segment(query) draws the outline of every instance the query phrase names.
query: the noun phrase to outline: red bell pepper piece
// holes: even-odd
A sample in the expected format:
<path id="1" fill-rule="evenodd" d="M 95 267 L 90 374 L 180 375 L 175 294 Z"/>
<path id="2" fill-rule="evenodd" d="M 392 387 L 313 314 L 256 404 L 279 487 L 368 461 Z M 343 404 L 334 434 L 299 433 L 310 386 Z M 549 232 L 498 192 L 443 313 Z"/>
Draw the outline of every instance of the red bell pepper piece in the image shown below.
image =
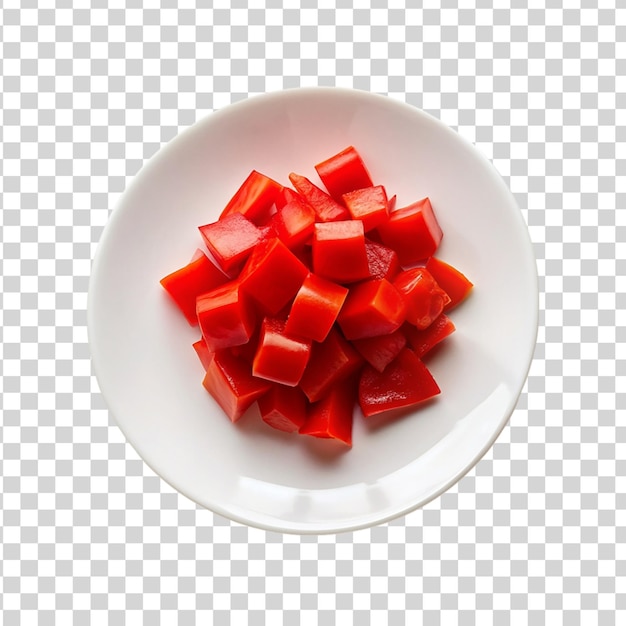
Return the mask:
<path id="1" fill-rule="evenodd" d="M 367 338 L 355 340 L 351 343 L 372 367 L 381 372 L 391 363 L 406 345 L 407 339 L 401 330 L 397 330 L 389 334 Z"/>
<path id="2" fill-rule="evenodd" d="M 233 281 L 217 288 L 199 297 L 196 304 L 197 316 L 204 340 L 211 351 L 244 344 L 248 342 L 254 330 L 255 318 L 249 303 L 245 300 L 238 282 Z"/>
<path id="3" fill-rule="evenodd" d="M 388 202 L 388 211 L 391 212 L 395 210 L 396 201 L 397 199 L 397 195 L 393 194 L 395 195 L 391 197 Z"/>
<path id="4" fill-rule="evenodd" d="M 401 269 L 400 263 L 397 255 L 395 251 L 379 243 L 366 239 L 365 245 L 369 271 L 371 277 L 377 279 L 386 279 L 392 281 Z"/>
<path id="5" fill-rule="evenodd" d="M 443 236 L 442 231 L 437 221 L 429 199 L 425 198 L 409 206 L 395 210 L 389 215 L 389 219 L 378 226 L 378 231 L 384 244 L 392 248 L 397 252 L 400 262 L 403 266 L 412 265 L 420 261 L 426 260 L 434 254 Z"/>
<path id="6" fill-rule="evenodd" d="M 258 303 L 268 314 L 275 315 L 294 297 L 308 274 L 308 269 L 277 237 L 261 243 L 255 248 L 243 269 L 240 278 L 242 290 Z"/>
<path id="7" fill-rule="evenodd" d="M 447 293 L 450 298 L 450 302 L 446 305 L 445 310 L 450 310 L 464 300 L 469 294 L 472 289 L 473 285 L 462 273 L 452 266 L 432 256 L 426 264 L 426 269 L 429 271 L 440 286 Z"/>
<path id="8" fill-rule="evenodd" d="M 281 184 L 257 171 L 253 170 L 229 202 L 220 215 L 220 220 L 227 216 L 237 213 L 241 214 L 254 223 L 261 224 L 269 218 L 269 212 L 277 197 L 283 188 Z"/>
<path id="9" fill-rule="evenodd" d="M 406 320 L 414 325 L 419 329 L 427 328 L 442 312 L 444 308 L 450 301 L 448 294 L 439 286 L 427 269 L 420 267 L 401 271 L 395 278 L 393 284 L 404 297 L 406 304 Z"/>
<path id="10" fill-rule="evenodd" d="M 265 318 L 262 325 L 258 346 L 253 362 L 252 369 L 253 375 L 268 380 L 292 387 L 296 386 L 300 380 L 307 364 L 311 353 L 311 341 L 307 339 L 286 335 L 283 320 Z"/>
<path id="11" fill-rule="evenodd" d="M 214 398 L 232 422 L 236 422 L 255 401 L 268 391 L 271 385 L 268 381 L 254 377 L 250 370 L 250 365 L 239 359 L 227 350 L 221 350 L 216 352 L 206 372 L 203 382 L 203 386 Z"/>
<path id="12" fill-rule="evenodd" d="M 270 426 L 276 429 L 286 432 L 297 432 L 306 421 L 307 405 L 307 401 L 304 395 L 300 389 L 296 387 L 287 387 L 276 383 L 272 388 L 257 401 L 262 419 Z"/>
<path id="13" fill-rule="evenodd" d="M 193 343 L 193 347 L 204 368 L 205 372 L 207 370 L 213 358 L 214 353 L 210 351 L 203 337 L 201 339 Z"/>
<path id="14" fill-rule="evenodd" d="M 421 358 L 431 350 L 436 345 L 455 331 L 455 327 L 452 321 L 443 313 L 424 330 L 419 330 L 411 324 L 407 323 L 402 327 L 402 331 L 406 337 L 408 342 L 417 356 Z"/>
<path id="15" fill-rule="evenodd" d="M 233 213 L 216 222 L 199 227 L 200 232 L 207 246 L 224 272 L 228 273 L 242 263 L 250 254 L 254 247 L 258 245 L 263 237 L 262 232 L 249 220 L 241 214 Z"/>
<path id="16" fill-rule="evenodd" d="M 338 322 L 345 337 L 350 340 L 372 337 L 391 333 L 400 327 L 405 320 L 406 306 L 403 297 L 393 285 L 385 279 L 372 279 L 352 286 L 345 303 L 338 317 Z"/>
<path id="17" fill-rule="evenodd" d="M 350 220 L 315 224 L 312 243 L 313 267 L 315 273 L 329 280 L 340 283 L 349 283 L 364 279 L 369 277 L 369 269 L 365 244 L 364 231 L 362 222 Z"/>
<path id="18" fill-rule="evenodd" d="M 352 218 L 352 219 L 363 221 L 365 233 L 371 230 L 386 220 L 388 216 L 388 201 L 385 188 L 380 186 L 369 187 L 354 190 L 343 195 L 343 200 Z"/>
<path id="19" fill-rule="evenodd" d="M 292 305 L 286 325 L 286 331 L 291 334 L 310 338 L 319 342 L 324 341 L 336 319 L 348 293 L 348 289 L 310 273 L 304 281 Z"/>
<path id="20" fill-rule="evenodd" d="M 324 342 L 312 344 L 311 357 L 299 384 L 300 388 L 311 402 L 315 402 L 323 398 L 335 384 L 346 379 L 361 367 L 363 360 L 359 354 L 343 337 L 334 327 L 328 335 Z"/>
<path id="21" fill-rule="evenodd" d="M 366 365 L 363 369 L 359 383 L 359 402 L 365 418 L 389 410 L 409 407 L 433 397 L 440 393 L 440 389 L 427 368 L 410 349 L 405 348 L 388 366 L 382 373 L 378 371 L 370 365 Z"/>
<path id="22" fill-rule="evenodd" d="M 278 210 L 271 221 L 274 230 L 276 234 L 285 244 L 290 249 L 294 249 L 309 241 L 312 235 L 314 227 L 316 214 L 312 207 L 307 203 L 300 199 L 296 199 L 291 201 Z"/>
<path id="23" fill-rule="evenodd" d="M 281 191 L 276 195 L 274 202 L 277 210 L 279 210 L 288 203 L 292 201 L 304 201 L 304 198 L 297 192 L 293 190 L 288 187 L 283 187 Z"/>
<path id="24" fill-rule="evenodd" d="M 350 219 L 349 213 L 346 208 L 335 200 L 305 177 L 291 172 L 289 175 L 290 180 L 298 192 L 302 195 L 315 211 L 320 222 L 327 222 Z"/>
<path id="25" fill-rule="evenodd" d="M 370 175 L 360 156 L 354 147 L 350 146 L 337 154 L 316 165 L 315 169 L 331 196 L 339 201 L 344 194 L 354 190 L 373 186 Z"/>
<path id="26" fill-rule="evenodd" d="M 311 405 L 306 421 L 300 429 L 300 433 L 321 438 L 332 438 L 350 447 L 352 446 L 352 431 L 355 397 L 354 385 L 340 382 L 333 387 L 321 400 Z"/>
<path id="27" fill-rule="evenodd" d="M 222 284 L 226 283 L 229 279 L 202 251 L 198 250 L 189 264 L 161 279 L 160 283 L 178 306 L 189 323 L 194 326 L 198 324 L 196 312 L 196 300 L 198 296 L 209 291 Z"/>

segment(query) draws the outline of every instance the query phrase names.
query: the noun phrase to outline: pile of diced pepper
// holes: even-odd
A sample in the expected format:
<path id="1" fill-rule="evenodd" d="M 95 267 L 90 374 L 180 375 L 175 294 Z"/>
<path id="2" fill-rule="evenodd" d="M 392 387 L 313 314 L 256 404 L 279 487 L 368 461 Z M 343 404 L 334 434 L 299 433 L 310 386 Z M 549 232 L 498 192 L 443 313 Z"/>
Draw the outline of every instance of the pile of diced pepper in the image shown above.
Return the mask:
<path id="1" fill-rule="evenodd" d="M 205 370 L 203 385 L 233 423 L 237 421 L 257 402 L 262 420 L 278 430 L 334 439 L 351 447 L 353 418 L 357 403 L 365 419 L 384 412 L 395 416 L 440 394 L 440 389 L 422 359 L 456 329 L 446 313 L 466 298 L 473 284 L 455 268 L 434 256 L 443 235 L 428 197 L 401 208 L 395 208 L 395 196 L 389 200 L 384 185 L 375 185 L 358 151 L 351 146 L 315 166 L 325 190 L 302 175 L 288 174 L 293 190 L 256 171 L 251 172 L 215 222 L 198 227 L 209 254 L 199 249 L 189 264 L 160 280 L 191 326 L 199 325 L 201 337 L 193 346 Z"/>

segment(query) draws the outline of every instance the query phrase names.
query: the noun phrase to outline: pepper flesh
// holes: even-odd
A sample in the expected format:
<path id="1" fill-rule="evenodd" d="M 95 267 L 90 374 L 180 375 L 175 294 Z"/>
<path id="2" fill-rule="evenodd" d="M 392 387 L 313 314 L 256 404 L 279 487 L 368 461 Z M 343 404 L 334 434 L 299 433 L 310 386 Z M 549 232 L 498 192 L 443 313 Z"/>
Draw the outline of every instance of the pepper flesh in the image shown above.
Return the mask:
<path id="1" fill-rule="evenodd" d="M 285 331 L 285 325 L 282 320 L 266 318 L 263 322 L 257 349 L 252 366 L 252 375 L 288 386 L 294 387 L 299 383 L 309 359 L 311 352 L 311 340 L 290 336 Z"/>
<path id="2" fill-rule="evenodd" d="M 293 302 L 286 324 L 286 331 L 293 334 L 309 338 L 319 342 L 324 341 L 335 322 L 348 293 L 348 289 L 342 286 L 310 273 L 304 281 Z"/>
<path id="3" fill-rule="evenodd" d="M 199 249 L 189 264 L 163 278 L 160 282 L 191 325 L 195 327 L 198 323 L 196 312 L 196 301 L 197 297 L 227 282 L 229 278 Z"/>
<path id="4" fill-rule="evenodd" d="M 363 369 L 359 383 L 359 403 L 365 417 L 396 409 L 405 408 L 418 404 L 439 394 L 440 389 L 429 371 L 419 358 L 410 349 L 405 348 L 400 353 L 387 367 L 382 373 L 378 371 L 370 365 L 366 365 Z"/>
<path id="5" fill-rule="evenodd" d="M 315 168 L 319 176 L 330 195 L 340 202 L 343 194 L 373 185 L 371 177 L 360 155 L 353 146 L 349 146 L 333 156 L 316 165 Z"/>
<path id="6" fill-rule="evenodd" d="M 303 196 L 316 212 L 318 221 L 325 222 L 350 219 L 349 213 L 346 208 L 321 189 L 315 185 L 307 178 L 292 172 L 289 176 L 290 180 L 299 193 Z"/>
<path id="7" fill-rule="evenodd" d="M 322 399 L 310 406 L 306 421 L 300 429 L 300 433 L 317 437 L 334 439 L 350 447 L 352 446 L 352 430 L 355 401 L 354 385 L 340 382 L 333 387 Z"/>
<path id="8" fill-rule="evenodd" d="M 414 325 L 419 329 L 427 328 L 442 312 L 444 308 L 450 301 L 448 294 L 438 285 L 428 270 L 420 267 L 402 271 L 396 276 L 393 283 L 403 296 L 406 303 L 406 320 Z"/>
<path id="9" fill-rule="evenodd" d="M 253 332 L 255 324 L 254 314 L 249 304 L 245 301 L 238 282 L 234 281 L 221 286 L 210 292 L 199 297 L 196 304 L 197 315 L 201 331 L 208 348 L 212 351 L 244 344 L 248 342 Z"/>
<path id="10" fill-rule="evenodd" d="M 287 432 L 296 432 L 302 427 L 306 420 L 306 412 L 307 402 L 305 397 L 301 391 L 296 387 L 289 387 L 282 385 L 274 384 L 271 389 L 258 400 L 258 404 L 261 416 L 264 422 L 275 429 Z"/>
<path id="11" fill-rule="evenodd" d="M 348 220 L 315 224 L 312 243 L 313 269 L 315 273 L 329 280 L 339 283 L 348 283 L 369 278 L 369 268 L 365 246 L 364 230 L 362 222 Z"/>
<path id="12" fill-rule="evenodd" d="M 438 223 L 429 199 L 426 198 L 408 206 L 391 212 L 388 220 L 380 225 L 377 229 L 384 244 L 395 250 L 402 265 L 409 266 L 425 260 L 434 254 L 443 236 L 443 233 Z"/>
<path id="13" fill-rule="evenodd" d="M 403 297 L 395 287 L 385 279 L 372 279 L 355 285 L 351 288 L 345 303 L 338 317 L 338 322 L 345 337 L 350 340 L 359 339 L 381 335 L 388 334 L 398 329 L 405 320 L 406 306 Z"/>
<path id="14" fill-rule="evenodd" d="M 250 365 L 239 359 L 226 350 L 216 352 L 206 372 L 203 382 L 203 386 L 214 398 L 232 422 L 238 421 L 251 405 L 270 389 L 270 382 L 252 376 Z"/>
<path id="15" fill-rule="evenodd" d="M 437 282 L 446 292 L 450 298 L 450 302 L 446 305 L 445 309 L 450 310 L 462 302 L 469 294 L 473 288 L 473 284 L 462 273 L 452 266 L 437 258 L 431 257 L 426 264 L 426 268 L 433 276 Z"/>
<path id="16" fill-rule="evenodd" d="M 263 238 L 263 233 L 249 220 L 241 214 L 233 213 L 216 222 L 199 227 L 200 232 L 208 248 L 224 272 L 228 273 L 244 262 L 254 248 Z"/>
<path id="17" fill-rule="evenodd" d="M 282 191 L 283 186 L 274 180 L 257 171 L 253 170 L 220 214 L 220 220 L 229 215 L 238 213 L 246 217 L 251 221 L 259 224 L 266 220 L 278 194 Z"/>

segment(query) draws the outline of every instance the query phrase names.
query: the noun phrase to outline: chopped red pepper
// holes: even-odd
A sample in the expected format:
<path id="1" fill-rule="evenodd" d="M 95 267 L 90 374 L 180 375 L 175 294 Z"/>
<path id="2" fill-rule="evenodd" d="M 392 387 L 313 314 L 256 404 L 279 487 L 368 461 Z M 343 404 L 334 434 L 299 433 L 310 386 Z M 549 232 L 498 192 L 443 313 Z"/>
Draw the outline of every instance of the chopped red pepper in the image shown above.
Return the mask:
<path id="1" fill-rule="evenodd" d="M 309 338 L 319 342 L 324 341 L 333 325 L 348 293 L 348 289 L 310 273 L 305 280 L 297 294 L 290 311 L 286 326 L 286 331 L 292 334 Z"/>
<path id="2" fill-rule="evenodd" d="M 429 198 L 425 198 L 409 206 L 395 210 L 390 214 L 389 219 L 378 227 L 378 231 L 384 244 L 394 249 L 398 255 L 400 262 L 403 266 L 412 265 L 418 262 L 426 260 L 434 254 L 442 238 L 443 234 L 434 214 Z"/>
<path id="3" fill-rule="evenodd" d="M 337 154 L 316 165 L 315 169 L 331 196 L 339 202 L 344 194 L 354 190 L 373 186 L 370 175 L 359 154 L 354 147 L 350 146 Z"/>
<path id="4" fill-rule="evenodd" d="M 393 285 L 385 279 L 372 279 L 355 285 L 351 287 L 345 303 L 338 317 L 338 322 L 346 338 L 352 340 L 388 334 L 398 329 L 405 320 L 406 307 L 403 297 Z"/>
<path id="5" fill-rule="evenodd" d="M 220 215 L 220 220 L 230 215 L 237 213 L 242 214 L 254 223 L 261 224 L 269 217 L 269 212 L 277 197 L 283 188 L 281 184 L 257 171 L 253 170 L 229 202 Z"/>
<path id="6" fill-rule="evenodd" d="M 285 331 L 283 320 L 265 318 L 262 325 L 259 341 L 252 368 L 253 375 L 268 380 L 292 387 L 297 385 L 301 378 L 311 354 L 311 340 L 289 336 Z"/>
<path id="7" fill-rule="evenodd" d="M 307 405 L 307 401 L 303 393 L 296 387 L 287 387 L 276 383 L 272 388 L 257 401 L 262 419 L 270 426 L 276 429 L 286 432 L 296 432 L 302 427 L 306 420 Z"/>
<path id="8" fill-rule="evenodd" d="M 346 208 L 305 177 L 294 173 L 289 174 L 290 180 L 299 193 L 302 195 L 315 211 L 320 222 L 325 222 L 349 219 L 349 214 Z"/>
<path id="9" fill-rule="evenodd" d="M 369 277 L 369 269 L 365 244 L 364 231 L 362 222 L 350 220 L 315 224 L 313 236 L 312 250 L 313 254 L 313 268 L 315 273 L 334 282 L 343 283 L 355 282 Z"/>
<path id="10" fill-rule="evenodd" d="M 411 324 L 407 323 L 402 327 L 402 331 L 405 335 L 408 342 L 418 357 L 421 358 L 431 350 L 436 345 L 451 334 L 455 329 L 453 322 L 443 313 L 424 330 L 419 330 Z"/>
<path id="11" fill-rule="evenodd" d="M 444 308 L 450 301 L 448 294 L 437 284 L 428 270 L 420 267 L 402 271 L 395 278 L 393 284 L 404 297 L 407 306 L 406 313 L 406 320 L 414 325 L 419 329 L 427 328 L 442 312 Z"/>
<path id="12" fill-rule="evenodd" d="M 400 263 L 397 255 L 395 251 L 379 243 L 366 239 L 365 245 L 369 271 L 371 277 L 377 279 L 384 278 L 391 281 L 401 269 Z"/>
<path id="13" fill-rule="evenodd" d="M 196 304 L 197 316 L 204 340 L 211 351 L 244 344 L 249 341 L 254 329 L 255 322 L 254 315 L 249 303 L 245 301 L 238 282 L 233 281 L 217 288 L 199 297 Z"/>
<path id="14" fill-rule="evenodd" d="M 433 397 L 440 393 L 440 389 L 427 368 L 410 349 L 405 348 L 388 366 L 382 373 L 367 364 L 363 369 L 359 383 L 359 403 L 365 417 L 391 410 L 409 407 Z"/>
<path id="15" fill-rule="evenodd" d="M 196 312 L 196 300 L 198 296 L 211 290 L 229 280 L 227 276 L 199 249 L 189 264 L 161 279 L 161 284 L 182 312 L 189 323 L 194 326 L 198 324 Z"/>
<path id="16" fill-rule="evenodd" d="M 284 206 L 290 202 L 295 200 L 298 201 L 305 201 L 303 197 L 297 192 L 288 187 L 283 187 L 281 191 L 276 195 L 275 202 L 276 209 L 279 210 Z"/>
<path id="17" fill-rule="evenodd" d="M 384 186 L 377 186 L 354 190 L 343 195 L 343 200 L 350 213 L 352 219 L 363 221 L 365 233 L 371 230 L 386 220 L 388 216 L 388 200 Z"/>
<path id="18" fill-rule="evenodd" d="M 353 345 L 371 366 L 381 372 L 391 363 L 406 345 L 407 339 L 401 330 L 397 330 L 389 334 L 356 340 L 352 341 Z"/>
<path id="19" fill-rule="evenodd" d="M 364 361 L 356 350 L 349 344 L 337 330 L 333 327 L 324 342 L 313 344 L 310 359 L 300 382 L 300 387 L 310 401 L 314 402 L 323 398 L 334 384 L 344 380 L 349 376 L 357 371 Z"/>
<path id="20" fill-rule="evenodd" d="M 275 315 L 294 297 L 308 274 L 308 268 L 277 238 L 263 242 L 255 248 L 240 276 L 242 290 L 255 300 L 269 315 Z"/>
<path id="21" fill-rule="evenodd" d="M 305 423 L 300 429 L 300 433 L 321 438 L 331 438 L 341 442 L 350 447 L 352 446 L 352 434 L 353 416 L 355 404 L 354 385 L 340 382 L 333 387 L 323 398 L 310 406 L 309 413 Z"/>
<path id="22" fill-rule="evenodd" d="M 206 372 L 213 358 L 214 353 L 210 351 L 203 337 L 201 339 L 193 343 L 193 347 L 197 354 Z"/>
<path id="23" fill-rule="evenodd" d="M 446 305 L 445 309 L 450 310 L 463 301 L 469 294 L 472 289 L 473 285 L 462 273 L 452 266 L 435 257 L 431 257 L 426 264 L 426 268 L 433 276 L 442 289 L 444 289 L 450 298 L 450 302 Z"/>
<path id="24" fill-rule="evenodd" d="M 278 210 L 272 219 L 273 228 L 276 234 L 285 244 L 288 248 L 293 249 L 298 247 L 310 240 L 313 232 L 316 214 L 312 207 L 307 203 L 300 199 L 296 199 L 291 201 Z"/>
<path id="25" fill-rule="evenodd" d="M 253 223 L 241 214 L 233 213 L 216 222 L 199 227 L 200 232 L 207 246 L 224 272 L 229 272 L 245 261 L 253 249 L 263 239 L 262 232 Z"/>
<path id="26" fill-rule="evenodd" d="M 269 390 L 271 383 L 253 376 L 250 370 L 250 365 L 239 359 L 226 350 L 216 352 L 207 370 L 202 384 L 218 403 L 232 422 L 236 422 L 254 402 Z"/>

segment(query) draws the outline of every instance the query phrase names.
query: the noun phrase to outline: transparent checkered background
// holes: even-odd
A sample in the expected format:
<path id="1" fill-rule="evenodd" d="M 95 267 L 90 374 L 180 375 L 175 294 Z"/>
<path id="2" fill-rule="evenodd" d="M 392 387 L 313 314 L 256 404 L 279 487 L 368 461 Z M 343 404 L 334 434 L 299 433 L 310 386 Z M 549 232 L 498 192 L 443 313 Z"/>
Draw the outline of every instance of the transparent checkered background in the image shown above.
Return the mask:
<path id="1" fill-rule="evenodd" d="M 514 8 L 493 9 L 489 0 L 455 1 L 376 2 L 358 9 L 345 1 L 302 2 L 302 8 L 284 8 L 277 2 L 187 2 L 4 0 L 1 12 L 1 120 L 2 364 L 0 624 L 259 624 L 277 625 L 458 624 L 609 625 L 626 624 L 626 331 L 626 214 L 626 10 L 603 0 L 511 2 Z M 322 537 L 285 536 L 240 526 L 196 506 L 167 486 L 143 464 L 111 421 L 91 371 L 84 314 L 91 261 L 114 202 L 145 161 L 184 128 L 217 108 L 261 92 L 311 85 L 340 85 L 384 93 L 429 111 L 477 144 L 506 178 L 528 222 L 538 261 L 542 313 L 534 364 L 516 412 L 491 452 L 455 487 L 422 510 L 372 530 Z"/>

